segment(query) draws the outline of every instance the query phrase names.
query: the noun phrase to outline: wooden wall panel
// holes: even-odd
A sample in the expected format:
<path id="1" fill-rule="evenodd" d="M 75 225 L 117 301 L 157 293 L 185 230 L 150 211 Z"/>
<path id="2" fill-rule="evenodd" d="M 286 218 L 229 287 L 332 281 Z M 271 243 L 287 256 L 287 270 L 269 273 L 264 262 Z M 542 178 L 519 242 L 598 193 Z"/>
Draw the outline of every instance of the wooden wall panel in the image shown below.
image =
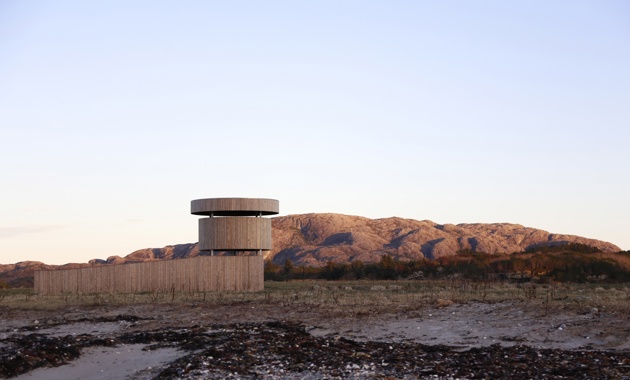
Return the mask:
<path id="1" fill-rule="evenodd" d="M 199 219 L 199 250 L 205 251 L 212 250 L 271 250 L 272 246 L 272 234 L 271 219 L 263 218 L 241 217 L 222 217 L 218 218 L 203 218 Z"/>
<path id="2" fill-rule="evenodd" d="M 186 292 L 219 291 L 260 291 L 264 289 L 264 265 L 262 256 L 213 256 L 183 259 L 155 261 L 120 265 L 107 265 L 65 270 L 35 271 L 34 275 L 35 291 L 40 295 L 75 293 L 83 294 L 102 293 L 168 292 L 172 290 Z"/>

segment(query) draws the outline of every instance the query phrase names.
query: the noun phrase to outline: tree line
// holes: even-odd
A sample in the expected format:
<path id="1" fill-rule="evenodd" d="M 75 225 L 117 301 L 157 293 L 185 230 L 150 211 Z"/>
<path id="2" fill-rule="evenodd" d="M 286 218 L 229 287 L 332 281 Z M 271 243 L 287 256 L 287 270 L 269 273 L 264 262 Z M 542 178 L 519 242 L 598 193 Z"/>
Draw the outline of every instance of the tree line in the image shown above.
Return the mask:
<path id="1" fill-rule="evenodd" d="M 331 261 L 320 267 L 295 266 L 291 260 L 286 260 L 282 266 L 267 260 L 264 267 L 265 280 L 278 281 L 316 279 L 325 280 L 353 280 L 438 279 L 458 277 L 474 280 L 492 280 L 554 282 L 598 282 L 611 283 L 630 282 L 630 250 L 616 253 L 604 253 L 594 247 L 576 243 L 561 245 L 535 247 L 519 253 L 507 254 L 491 254 L 466 250 L 459 251 L 456 255 L 432 260 L 397 260 L 389 255 L 383 255 L 378 263 L 366 263 L 359 261 L 343 263 Z"/>

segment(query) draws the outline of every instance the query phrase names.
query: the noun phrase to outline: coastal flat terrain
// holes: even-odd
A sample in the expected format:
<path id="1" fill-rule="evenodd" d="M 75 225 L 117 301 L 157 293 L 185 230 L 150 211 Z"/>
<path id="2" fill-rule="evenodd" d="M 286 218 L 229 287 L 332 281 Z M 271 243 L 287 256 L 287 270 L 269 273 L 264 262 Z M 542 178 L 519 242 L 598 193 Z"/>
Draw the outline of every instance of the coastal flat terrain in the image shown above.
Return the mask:
<path id="1" fill-rule="evenodd" d="M 137 379 L 164 378 L 275 378 L 279 379 L 318 378 L 548 378 L 621 379 L 630 377 L 630 289 L 623 285 L 605 285 L 478 283 L 459 280 L 455 281 L 327 282 L 267 283 L 265 292 L 196 294 L 158 293 L 135 295 L 74 295 L 39 297 L 26 291 L 6 293 L 0 304 L 0 376 L 30 379 L 128 378 Z"/>

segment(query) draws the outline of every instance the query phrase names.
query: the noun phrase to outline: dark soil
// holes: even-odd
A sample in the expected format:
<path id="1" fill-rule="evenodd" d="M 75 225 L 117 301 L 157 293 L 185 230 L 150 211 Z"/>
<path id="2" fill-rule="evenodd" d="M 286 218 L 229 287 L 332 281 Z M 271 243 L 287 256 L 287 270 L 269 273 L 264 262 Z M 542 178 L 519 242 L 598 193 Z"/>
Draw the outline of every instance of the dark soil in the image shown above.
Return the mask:
<path id="1" fill-rule="evenodd" d="M 413 343 L 360 342 L 336 336 L 316 337 L 308 333 L 304 325 L 294 322 L 261 322 L 182 326 L 171 326 L 148 331 L 122 332 L 105 337 L 86 334 L 53 337 L 37 333 L 14 334 L 0 341 L 0 376 L 8 378 L 45 366 L 58 366 L 78 358 L 85 347 L 139 343 L 146 344 L 147 351 L 165 347 L 175 347 L 182 350 L 182 357 L 166 365 L 155 378 L 165 379 L 194 378 L 222 379 L 227 378 L 259 379 L 264 378 L 288 379 L 351 378 L 379 379 L 396 378 L 529 379 L 630 379 L 630 353 L 623 351 L 537 349 L 520 345 L 509 347 L 494 345 L 463 350 L 454 347 Z M 139 317 L 127 315 L 118 315 L 113 320 L 135 322 Z"/>

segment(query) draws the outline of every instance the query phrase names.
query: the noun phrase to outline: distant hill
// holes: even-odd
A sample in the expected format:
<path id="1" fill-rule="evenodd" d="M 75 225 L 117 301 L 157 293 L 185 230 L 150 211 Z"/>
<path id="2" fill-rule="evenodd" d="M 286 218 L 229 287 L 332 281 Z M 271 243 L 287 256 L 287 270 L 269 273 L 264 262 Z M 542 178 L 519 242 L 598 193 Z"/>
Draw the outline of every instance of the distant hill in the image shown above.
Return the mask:
<path id="1" fill-rule="evenodd" d="M 79 264 L 49 265 L 36 261 L 25 261 L 14 264 L 0 264 L 0 281 L 4 282 L 12 287 L 33 287 L 33 272 L 36 270 L 68 269 L 91 266 L 91 264 L 85 263 Z"/>
<path id="2" fill-rule="evenodd" d="M 481 224 L 439 224 L 426 220 L 422 221 L 398 218 L 371 219 L 362 217 L 336 214 L 303 214 L 274 218 L 273 223 L 273 249 L 266 258 L 280 264 L 289 259 L 298 265 L 317 266 L 324 265 L 329 261 L 344 262 L 359 260 L 366 262 L 377 262 L 385 253 L 400 260 L 432 259 L 454 255 L 461 250 L 494 254 L 522 252 L 536 246 L 575 243 L 593 246 L 604 252 L 620 252 L 620 248 L 608 242 L 571 235 L 556 234 L 545 231 L 516 224 L 503 223 Z"/>
<path id="3" fill-rule="evenodd" d="M 337 214 L 302 214 L 272 218 L 273 250 L 267 253 L 265 259 L 281 264 L 289 259 L 297 266 L 321 266 L 330 261 L 347 262 L 358 260 L 365 262 L 378 262 L 384 254 L 399 260 L 433 259 L 453 255 L 462 250 L 494 254 L 522 252 L 533 247 L 577 243 L 592 246 L 604 252 L 620 252 L 620 248 L 610 243 L 578 236 L 557 234 L 516 224 L 503 223 L 481 224 L 438 224 L 427 220 L 421 221 L 394 217 L 377 219 Z M 161 248 L 146 248 L 135 251 L 124 257 L 112 256 L 105 260 L 95 259 L 86 264 L 67 264 L 63 266 L 46 265 L 39 262 L 24 262 L 0 266 L 0 279 L 12 285 L 28 284 L 34 270 L 39 269 L 68 268 L 102 264 L 119 264 L 152 260 L 172 259 L 199 256 L 198 245 L 189 243 L 168 246 Z"/>

